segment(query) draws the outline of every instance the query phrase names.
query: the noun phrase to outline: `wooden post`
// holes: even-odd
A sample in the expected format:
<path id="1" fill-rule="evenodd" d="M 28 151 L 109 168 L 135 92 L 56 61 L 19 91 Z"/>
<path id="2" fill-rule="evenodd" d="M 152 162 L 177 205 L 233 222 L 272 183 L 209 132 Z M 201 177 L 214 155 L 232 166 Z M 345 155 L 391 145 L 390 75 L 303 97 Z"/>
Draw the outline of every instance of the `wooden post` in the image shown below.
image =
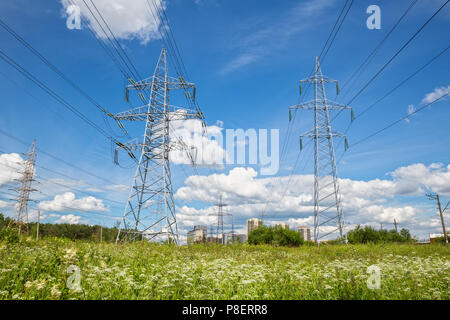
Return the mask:
<path id="1" fill-rule="evenodd" d="M 443 210 L 442 210 L 440 201 L 439 194 L 436 194 L 440 216 L 443 230 L 445 243 L 448 244 L 448 239 L 446 230 L 445 225 L 443 214 Z"/>

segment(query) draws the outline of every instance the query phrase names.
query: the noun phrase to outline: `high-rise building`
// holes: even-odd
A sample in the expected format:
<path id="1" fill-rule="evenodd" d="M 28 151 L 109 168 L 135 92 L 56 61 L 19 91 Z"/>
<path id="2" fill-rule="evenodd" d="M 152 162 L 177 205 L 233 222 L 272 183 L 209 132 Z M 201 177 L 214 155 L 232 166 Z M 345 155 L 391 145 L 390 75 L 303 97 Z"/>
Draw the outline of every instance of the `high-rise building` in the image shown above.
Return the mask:
<path id="1" fill-rule="evenodd" d="M 289 230 L 289 226 L 288 224 L 283 222 L 278 222 L 280 223 L 277 223 L 276 222 L 275 227 L 280 227 L 284 229 Z"/>
<path id="2" fill-rule="evenodd" d="M 250 233 L 250 232 L 259 227 L 263 226 L 263 221 L 257 218 L 247 219 L 247 237 Z"/>
<path id="3" fill-rule="evenodd" d="M 188 232 L 187 235 L 187 242 L 188 244 L 197 243 L 202 243 L 206 241 L 207 237 L 207 230 L 206 226 L 194 226 L 194 229 Z"/>
<path id="4" fill-rule="evenodd" d="M 300 226 L 297 228 L 300 233 L 301 231 L 304 241 L 311 241 L 311 233 L 310 228 L 309 228 L 306 226 Z"/>

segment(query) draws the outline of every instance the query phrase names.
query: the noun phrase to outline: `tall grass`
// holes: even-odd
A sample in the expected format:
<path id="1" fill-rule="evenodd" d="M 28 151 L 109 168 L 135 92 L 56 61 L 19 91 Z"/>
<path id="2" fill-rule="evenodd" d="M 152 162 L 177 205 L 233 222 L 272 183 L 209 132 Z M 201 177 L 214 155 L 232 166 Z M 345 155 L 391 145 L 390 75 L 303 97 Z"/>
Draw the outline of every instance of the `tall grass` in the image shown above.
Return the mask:
<path id="1" fill-rule="evenodd" d="M 123 244 L 76 242 L 59 239 L 46 239 L 38 242 L 29 239 L 15 244 L 0 243 L 0 299 L 450 299 L 450 249 L 442 245 L 352 245 L 288 248 L 267 246 L 233 245 L 228 246 L 212 245 L 197 245 L 189 246 L 159 245 L 142 242 Z M 369 276 L 366 269 L 371 265 L 377 265 L 381 271 L 381 289 L 369 289 L 366 282 Z M 80 268 L 81 290 L 68 289 L 67 281 L 73 274 L 66 272 L 71 264 Z"/>

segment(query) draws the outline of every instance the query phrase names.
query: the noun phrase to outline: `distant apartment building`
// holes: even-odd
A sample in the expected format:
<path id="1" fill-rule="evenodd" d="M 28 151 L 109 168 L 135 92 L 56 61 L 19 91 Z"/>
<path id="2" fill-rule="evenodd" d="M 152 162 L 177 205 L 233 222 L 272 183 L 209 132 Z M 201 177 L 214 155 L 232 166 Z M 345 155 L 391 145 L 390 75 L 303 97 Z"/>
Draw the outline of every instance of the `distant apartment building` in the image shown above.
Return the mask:
<path id="1" fill-rule="evenodd" d="M 276 227 L 280 227 L 284 229 L 289 230 L 289 228 L 290 228 L 288 224 L 283 222 L 278 222 L 280 223 L 276 223 L 275 226 Z"/>
<path id="2" fill-rule="evenodd" d="M 194 226 L 194 229 L 188 232 L 187 235 L 187 243 L 189 244 L 198 243 L 202 243 L 206 241 L 207 239 L 207 230 L 206 226 Z"/>
<path id="3" fill-rule="evenodd" d="M 306 226 L 300 226 L 297 228 L 300 233 L 301 231 L 302 236 L 305 242 L 306 241 L 311 241 L 311 233 L 310 228 L 309 228 Z"/>
<path id="4" fill-rule="evenodd" d="M 247 237 L 250 233 L 250 232 L 259 227 L 263 226 L 263 221 L 257 218 L 251 218 L 253 219 L 248 219 L 247 222 L 246 227 L 247 225 Z"/>

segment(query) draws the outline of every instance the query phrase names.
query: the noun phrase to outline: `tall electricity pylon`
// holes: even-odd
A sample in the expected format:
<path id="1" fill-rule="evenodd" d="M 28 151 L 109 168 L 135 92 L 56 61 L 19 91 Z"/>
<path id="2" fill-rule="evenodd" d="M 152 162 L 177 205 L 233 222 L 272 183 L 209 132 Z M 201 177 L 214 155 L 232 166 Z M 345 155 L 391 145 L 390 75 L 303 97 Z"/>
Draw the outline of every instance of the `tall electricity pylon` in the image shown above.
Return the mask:
<path id="1" fill-rule="evenodd" d="M 36 140 L 34 140 L 27 153 L 25 153 L 26 159 L 24 162 L 24 169 L 22 173 L 22 178 L 17 180 L 22 184 L 17 189 L 13 189 L 19 193 L 17 200 L 16 213 L 17 218 L 18 230 L 19 234 L 21 234 L 24 225 L 28 234 L 28 203 L 30 200 L 30 194 L 32 191 L 36 191 L 36 189 L 33 189 L 31 185 L 34 180 L 34 175 L 36 155 Z"/>
<path id="2" fill-rule="evenodd" d="M 341 238 L 343 235 L 344 216 L 343 216 L 336 164 L 333 140 L 334 137 L 341 137 L 345 139 L 345 149 L 348 145 L 345 135 L 332 131 L 329 110 L 337 110 L 352 109 L 349 107 L 327 100 L 326 96 L 325 83 L 336 83 L 337 95 L 339 92 L 338 82 L 323 76 L 320 66 L 318 57 L 316 57 L 314 75 L 308 79 L 300 80 L 300 95 L 302 92 L 302 82 L 312 83 L 314 86 L 314 100 L 299 104 L 289 108 L 290 116 L 292 120 L 291 110 L 295 109 L 314 110 L 314 129 L 300 136 L 300 149 L 303 148 L 302 137 L 313 138 L 314 144 L 314 241 L 318 242 L 319 239 L 337 231 L 339 232 Z M 325 233 L 320 232 L 321 228 L 325 229 Z M 330 213 L 333 209 L 336 213 Z"/>
<path id="3" fill-rule="evenodd" d="M 230 216 L 232 215 L 228 213 L 224 213 L 223 208 L 228 204 L 224 204 L 222 199 L 222 195 L 219 196 L 219 202 L 215 205 L 218 207 L 218 211 L 213 213 L 208 214 L 211 216 L 217 216 L 216 233 L 216 239 L 218 244 L 219 242 L 219 235 L 220 233 L 222 237 L 221 241 L 223 245 L 224 243 L 224 229 L 223 224 L 224 226 L 224 221 L 223 217 L 226 216 Z"/>
<path id="4" fill-rule="evenodd" d="M 178 232 L 173 195 L 169 156 L 170 151 L 174 149 L 185 150 L 193 163 L 195 160 L 189 152 L 187 145 L 170 129 L 170 122 L 191 119 L 200 119 L 205 130 L 204 115 L 196 104 L 195 93 L 196 89 L 195 84 L 186 82 L 180 74 L 177 79 L 168 75 L 167 56 L 166 49 L 163 48 L 154 72 L 153 76 L 136 82 L 129 78 L 131 84 L 126 87 L 126 96 L 128 101 L 128 91 L 136 90 L 145 105 L 112 116 L 120 125 L 121 121 L 145 121 L 144 137 L 142 143 L 135 139 L 124 144 L 118 142 L 116 150 L 121 149 L 127 151 L 131 158 L 137 162 L 137 168 L 131 188 L 116 241 L 142 239 L 150 241 L 161 241 L 178 242 Z M 183 89 L 190 108 L 182 108 L 170 104 L 170 91 Z M 134 155 L 134 151 L 140 151 L 140 160 Z M 144 95 L 149 93 L 148 103 Z M 117 154 L 114 159 L 117 163 Z"/>

